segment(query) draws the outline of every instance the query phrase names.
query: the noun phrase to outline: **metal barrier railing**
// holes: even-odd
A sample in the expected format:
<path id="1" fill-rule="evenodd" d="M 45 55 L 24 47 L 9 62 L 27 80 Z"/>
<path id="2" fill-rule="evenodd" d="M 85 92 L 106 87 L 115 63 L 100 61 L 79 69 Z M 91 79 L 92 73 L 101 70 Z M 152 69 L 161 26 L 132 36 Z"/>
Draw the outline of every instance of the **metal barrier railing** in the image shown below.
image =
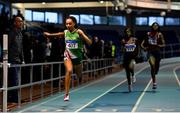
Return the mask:
<path id="1" fill-rule="evenodd" d="M 8 105 L 7 107 L 8 101 L 8 94 L 13 91 L 17 91 L 17 106 L 18 108 L 22 106 L 22 102 L 24 94 L 22 94 L 23 90 L 25 90 L 25 92 L 30 92 L 25 94 L 27 95 L 24 99 L 27 99 L 28 103 L 31 103 L 37 98 L 43 99 L 46 95 L 52 95 L 54 92 L 54 87 L 58 88 L 58 92 L 64 91 L 63 90 L 63 81 L 65 73 L 64 70 L 66 70 L 62 67 L 64 66 L 63 62 L 57 62 L 26 64 L 15 64 L 9 65 L 8 62 L 8 35 L 4 34 L 6 35 L 3 35 L 3 63 L 1 63 L 0 68 L 0 77 L 2 77 L 0 83 L 0 107 L 1 111 L 6 112 L 8 111 Z M 83 63 L 83 75 L 88 74 L 93 78 L 97 71 L 98 72 L 102 70 L 106 73 L 106 69 L 111 70 L 113 65 L 112 64 L 114 60 L 115 59 L 92 59 L 90 60 L 84 60 Z M 9 83 L 8 77 L 10 78 L 12 70 L 13 69 L 18 69 L 19 74 L 17 76 L 17 83 L 15 84 L 9 84 L 8 81 Z M 72 75 L 71 83 L 72 81 L 71 88 L 75 87 L 75 82 L 74 84 L 76 77 L 74 73 Z"/>
<path id="2" fill-rule="evenodd" d="M 175 43 L 177 44 L 170 44 L 166 45 L 162 50 L 162 54 L 161 52 L 162 55 L 162 58 L 165 58 L 176 57 L 180 56 L 180 43 Z"/>
<path id="3" fill-rule="evenodd" d="M 18 76 L 18 84 L 14 86 L 4 87 L 4 83 L 3 86 L 0 90 L 0 92 L 3 92 L 3 96 L 5 95 L 6 97 L 10 91 L 17 90 L 18 96 L 17 106 L 18 108 L 22 106 L 22 100 L 24 100 L 28 103 L 32 103 L 36 97 L 40 99 L 44 98 L 47 94 L 50 95 L 54 94 L 54 91 L 59 92 L 63 91 L 63 87 L 64 75 L 65 74 L 63 65 L 64 66 L 63 62 L 50 62 L 48 63 L 44 63 L 28 64 L 24 64 L 10 65 L 8 70 L 7 71 L 13 68 L 18 68 L 20 69 L 20 73 Z M 102 70 L 103 70 L 105 76 L 106 71 L 111 69 L 113 65 L 112 64 L 113 59 L 92 59 L 90 60 L 84 60 L 83 63 L 83 76 L 87 74 L 91 76 L 89 77 L 95 78 L 96 73 Z M 71 81 L 71 88 L 75 87 L 76 75 L 73 73 Z M 4 96 L 3 99 L 6 103 L 1 104 L 3 108 L 2 108 L 4 112 L 7 111 L 7 100 L 8 99 L 4 100 Z M 26 90 L 26 92 L 29 92 L 27 97 L 23 97 L 24 94 L 22 94 L 23 90 Z M 7 91 L 8 93 L 4 93 L 4 91 Z"/>
<path id="4" fill-rule="evenodd" d="M 7 112 L 8 110 L 8 94 L 10 91 L 17 90 L 18 96 L 17 108 L 22 106 L 22 102 L 20 101 L 24 100 L 28 103 L 32 103 L 36 98 L 41 99 L 47 96 L 47 95 L 51 95 L 55 93 L 56 92 L 61 92 L 63 91 L 64 79 L 65 71 L 63 62 L 57 62 L 41 63 L 23 64 L 13 65 L 9 65 L 7 61 L 8 61 L 7 35 L 4 35 L 3 40 L 3 47 L 3 63 L 1 63 L 0 68 L 0 80 L 0 108 L 3 112 Z M 92 59 L 90 60 L 84 60 L 83 63 L 83 78 L 85 74 L 92 78 L 95 79 L 97 74 L 101 72 L 105 75 L 107 71 L 111 72 L 115 59 Z M 163 58 L 173 57 L 176 56 L 180 56 L 180 44 L 173 44 L 169 45 L 166 45 L 166 47 L 162 49 L 162 53 Z M 18 77 L 18 84 L 14 86 L 8 86 L 8 76 L 11 74 L 8 74 L 8 70 L 12 69 L 13 68 L 17 68 L 17 66 L 20 70 L 20 73 Z M 75 87 L 79 83 L 76 83 L 76 77 L 74 73 L 72 75 L 71 84 L 71 88 Z M 24 96 L 23 91 L 28 92 L 29 92 L 26 97 L 22 97 Z"/>

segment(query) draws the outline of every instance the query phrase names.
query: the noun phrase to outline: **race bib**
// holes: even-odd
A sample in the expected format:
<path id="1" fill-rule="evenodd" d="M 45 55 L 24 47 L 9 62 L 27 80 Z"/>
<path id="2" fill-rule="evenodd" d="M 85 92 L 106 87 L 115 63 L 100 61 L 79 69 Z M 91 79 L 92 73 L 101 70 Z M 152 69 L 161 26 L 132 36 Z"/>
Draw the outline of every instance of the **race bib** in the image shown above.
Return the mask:
<path id="1" fill-rule="evenodd" d="M 127 52 L 133 52 L 135 50 L 136 46 L 135 44 L 125 44 L 126 53 Z"/>
<path id="2" fill-rule="evenodd" d="M 78 48 L 78 44 L 76 40 L 67 40 L 66 43 L 66 48 L 71 49 L 77 49 Z"/>
<path id="3" fill-rule="evenodd" d="M 152 37 L 149 37 L 148 42 L 149 44 L 153 45 L 157 45 L 157 41 L 156 38 Z"/>

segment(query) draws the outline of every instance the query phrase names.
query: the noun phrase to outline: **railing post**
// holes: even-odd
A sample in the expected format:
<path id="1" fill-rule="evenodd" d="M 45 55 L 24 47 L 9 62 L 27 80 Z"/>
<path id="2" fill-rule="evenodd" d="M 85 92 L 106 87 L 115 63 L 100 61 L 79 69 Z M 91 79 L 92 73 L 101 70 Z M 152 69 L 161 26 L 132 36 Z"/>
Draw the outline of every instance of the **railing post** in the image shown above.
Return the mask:
<path id="1" fill-rule="evenodd" d="M 7 86 L 8 72 L 8 36 L 9 35 L 5 34 L 3 36 L 3 112 L 7 112 Z"/>

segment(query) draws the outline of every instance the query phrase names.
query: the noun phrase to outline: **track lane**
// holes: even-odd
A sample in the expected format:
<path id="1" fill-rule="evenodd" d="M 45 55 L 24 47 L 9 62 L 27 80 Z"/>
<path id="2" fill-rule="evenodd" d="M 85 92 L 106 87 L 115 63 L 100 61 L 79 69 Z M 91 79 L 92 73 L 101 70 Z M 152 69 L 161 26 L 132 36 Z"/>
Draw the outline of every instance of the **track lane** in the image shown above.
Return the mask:
<path id="1" fill-rule="evenodd" d="M 140 97 L 143 93 L 150 94 L 150 95 L 154 95 L 154 93 L 152 93 L 151 89 L 145 87 L 149 87 L 148 84 L 150 80 L 149 65 L 148 63 L 143 63 L 136 65 L 135 71 L 137 75 L 137 80 L 136 84 L 134 84 L 132 93 L 127 93 L 127 86 L 125 72 L 123 71 L 110 75 L 107 76 L 99 80 L 92 82 L 91 83 L 71 90 L 71 101 L 67 102 L 63 102 L 63 94 L 62 92 L 37 102 L 28 105 L 23 107 L 23 108 L 15 110 L 17 112 L 80 112 L 86 111 L 94 112 L 94 111 L 98 112 L 102 111 L 121 112 L 127 112 L 132 111 L 132 110 Z M 174 59 L 167 59 L 162 61 L 162 65 L 168 64 L 172 64 L 173 62 L 177 62 L 178 57 L 177 59 L 173 58 Z M 138 109 L 141 108 L 141 100 L 140 103 L 137 107 L 135 111 L 142 110 Z M 118 101 L 121 103 L 117 103 L 117 97 L 120 97 Z M 179 71 L 177 68 L 176 72 L 178 73 Z M 144 96 L 142 96 L 143 102 L 144 100 Z M 159 83 L 158 81 L 158 85 L 159 87 Z M 103 100 L 102 102 L 100 101 Z"/>
<path id="2" fill-rule="evenodd" d="M 175 64 L 171 64 L 165 65 L 161 67 L 158 76 L 157 74 L 157 78 L 158 90 L 157 88 L 156 92 L 151 93 L 149 92 L 145 92 L 145 94 L 142 99 L 140 103 L 135 111 L 138 112 L 179 112 L 180 110 L 180 100 L 179 102 L 180 95 L 179 86 L 176 78 L 173 71 L 174 69 L 175 68 L 180 65 L 180 63 L 173 63 Z M 147 89 L 148 91 L 152 90 L 150 85 L 150 87 Z"/>

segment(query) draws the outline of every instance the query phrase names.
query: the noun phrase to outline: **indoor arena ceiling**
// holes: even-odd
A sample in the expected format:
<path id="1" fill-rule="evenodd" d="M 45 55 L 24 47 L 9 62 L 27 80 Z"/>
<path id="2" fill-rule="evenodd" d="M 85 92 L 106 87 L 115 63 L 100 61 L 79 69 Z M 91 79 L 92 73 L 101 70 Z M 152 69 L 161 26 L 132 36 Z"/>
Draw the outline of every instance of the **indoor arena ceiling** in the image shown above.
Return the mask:
<path id="1" fill-rule="evenodd" d="M 101 0 L 10 0 L 10 2 L 15 3 L 31 3 L 44 2 L 97 2 Z M 107 1 L 115 1 L 113 0 L 104 0 Z"/>
<path id="2" fill-rule="evenodd" d="M 9 0 L 11 1 L 9 2 L 16 3 L 31 3 L 44 2 L 96 2 L 97 1 L 97 2 L 102 0 Z M 165 2 L 169 1 L 174 2 L 180 2 L 180 0 L 146 0 L 149 1 L 161 1 Z M 113 0 L 103 0 L 106 1 L 115 1 Z M 128 1 L 126 0 L 119 0 L 122 1 Z M 144 0 L 140 0 L 142 1 Z"/>
<path id="3" fill-rule="evenodd" d="M 88 8 L 91 10 L 93 6 L 93 9 L 98 8 L 114 7 L 118 9 L 123 10 L 128 7 L 128 8 L 132 8 L 136 9 L 137 8 L 146 9 L 146 8 L 150 9 L 167 10 L 169 11 L 172 10 L 180 11 L 180 0 L 9 0 L 14 6 L 20 8 L 33 9 L 50 9 L 75 8 Z M 107 1 L 99 5 L 99 3 L 100 1 Z M 15 3 L 21 3 L 21 5 L 17 4 Z M 44 2 L 45 2 L 43 5 L 41 4 Z"/>

